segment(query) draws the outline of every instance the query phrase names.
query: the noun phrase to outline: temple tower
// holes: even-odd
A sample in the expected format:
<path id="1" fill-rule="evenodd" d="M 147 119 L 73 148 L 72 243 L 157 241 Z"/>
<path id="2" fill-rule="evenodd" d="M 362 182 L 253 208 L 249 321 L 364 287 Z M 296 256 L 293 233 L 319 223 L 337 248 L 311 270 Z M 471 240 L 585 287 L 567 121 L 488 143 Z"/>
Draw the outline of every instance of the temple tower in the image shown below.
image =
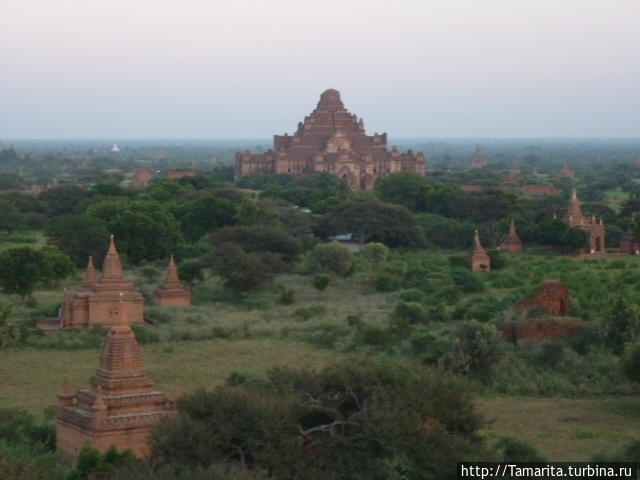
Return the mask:
<path id="1" fill-rule="evenodd" d="M 191 306 L 192 297 L 191 293 L 185 288 L 179 277 L 173 255 L 171 255 L 164 283 L 154 294 L 157 305 L 168 306 Z"/>
<path id="2" fill-rule="evenodd" d="M 486 251 L 482 246 L 480 240 L 478 230 L 475 230 L 474 243 L 472 255 L 472 271 L 479 272 L 485 272 L 490 270 L 490 258 Z"/>
<path id="3" fill-rule="evenodd" d="M 72 394 L 66 376 L 61 391 L 58 395 L 59 407 L 57 417 L 57 447 L 67 461 L 75 462 L 86 442 L 103 453 L 113 444 L 118 450 L 130 449 L 136 456 L 145 457 L 150 453 L 148 440 L 151 429 L 157 422 L 175 414 L 175 401 L 163 393 L 153 389 L 153 384 L 144 368 L 142 352 L 133 332 L 128 323 L 123 294 L 113 315 L 113 320 L 102 350 L 99 367 L 90 380 L 90 387 Z"/>
<path id="4" fill-rule="evenodd" d="M 587 234 L 589 244 L 588 249 L 588 253 L 595 254 L 602 254 L 606 253 L 605 241 L 606 231 L 602 218 L 598 220 L 594 217 L 590 219 L 583 215 L 580 202 L 577 197 L 576 191 L 574 188 L 567 213 L 564 218 L 564 222 L 570 227 L 580 228 Z"/>
<path id="5" fill-rule="evenodd" d="M 523 251 L 523 245 L 516 230 L 515 224 L 512 219 L 509 230 L 507 234 L 504 238 L 501 244 L 501 249 L 507 252 L 518 253 Z"/>

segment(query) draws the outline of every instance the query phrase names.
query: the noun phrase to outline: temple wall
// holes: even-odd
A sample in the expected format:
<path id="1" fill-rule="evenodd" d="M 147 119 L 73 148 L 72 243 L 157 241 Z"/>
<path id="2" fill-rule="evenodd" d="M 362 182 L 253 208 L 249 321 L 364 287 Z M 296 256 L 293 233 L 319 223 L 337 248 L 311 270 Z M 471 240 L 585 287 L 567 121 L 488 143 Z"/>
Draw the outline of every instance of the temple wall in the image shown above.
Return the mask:
<path id="1" fill-rule="evenodd" d="M 113 321 L 113 313 L 118 300 L 106 300 L 102 301 L 99 299 L 89 302 L 89 316 L 90 322 L 88 326 L 98 325 L 111 326 Z M 136 325 L 140 325 L 144 324 L 144 311 L 143 313 L 144 302 L 141 298 L 135 301 L 125 300 L 124 305 L 125 311 L 129 324 Z"/>
<path id="2" fill-rule="evenodd" d="M 155 304 L 163 306 L 191 306 L 191 295 L 179 296 L 164 296 L 160 295 L 155 297 Z"/>
<path id="3" fill-rule="evenodd" d="M 73 464 L 77 461 L 79 454 L 81 450 L 87 442 L 102 453 L 104 453 L 113 445 L 117 446 L 118 451 L 129 449 L 138 457 L 145 458 L 149 456 L 150 452 L 150 448 L 148 443 L 151 427 L 147 426 L 137 427 L 118 430 L 90 432 L 79 427 L 76 427 L 58 419 L 57 426 L 57 446 L 58 450 L 66 461 Z"/>

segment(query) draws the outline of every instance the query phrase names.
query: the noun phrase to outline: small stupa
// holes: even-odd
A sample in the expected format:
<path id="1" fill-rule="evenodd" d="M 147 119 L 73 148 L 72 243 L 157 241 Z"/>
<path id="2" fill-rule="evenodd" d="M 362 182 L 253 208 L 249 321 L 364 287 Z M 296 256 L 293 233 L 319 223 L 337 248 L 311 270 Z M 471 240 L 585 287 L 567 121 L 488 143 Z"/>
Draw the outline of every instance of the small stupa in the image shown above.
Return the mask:
<path id="1" fill-rule="evenodd" d="M 192 295 L 184 286 L 179 277 L 177 267 L 175 263 L 173 255 L 171 255 L 164 283 L 155 293 L 155 300 L 158 305 L 167 306 L 190 306 L 192 301 Z"/>

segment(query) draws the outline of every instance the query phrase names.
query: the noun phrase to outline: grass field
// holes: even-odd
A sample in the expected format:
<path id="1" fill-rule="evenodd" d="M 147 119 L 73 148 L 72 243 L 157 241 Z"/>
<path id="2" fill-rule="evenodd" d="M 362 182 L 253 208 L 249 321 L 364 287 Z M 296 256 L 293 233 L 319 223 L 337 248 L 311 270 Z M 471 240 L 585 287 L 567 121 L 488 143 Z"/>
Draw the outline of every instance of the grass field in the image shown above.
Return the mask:
<path id="1" fill-rule="evenodd" d="M 476 405 L 487 421 L 486 433 L 491 438 L 505 435 L 521 438 L 530 442 L 551 460 L 590 460 L 594 455 L 616 451 L 629 442 L 639 438 L 638 427 L 640 423 L 640 399 L 630 396 L 581 399 L 514 397 L 491 397 L 477 398 Z M 279 365 L 322 367 L 340 354 L 289 341 L 253 339 L 232 341 L 222 340 L 144 345 L 145 364 L 157 388 L 172 394 L 176 379 L 180 379 L 184 391 L 188 392 L 200 387 L 210 388 L 223 382 L 233 371 L 249 371 L 261 373 Z M 87 387 L 89 379 L 98 366 L 99 352 L 93 349 L 72 351 L 23 349 L 0 352 L 0 407 L 21 407 L 39 415 L 45 408 L 56 405 L 56 394 L 60 389 L 63 375 L 67 374 L 74 389 Z"/>
<path id="2" fill-rule="evenodd" d="M 478 409 L 490 423 L 488 430 L 490 435 L 505 435 L 525 439 L 537 447 L 551 461 L 590 461 L 594 455 L 614 452 L 630 442 L 640 439 L 640 399 L 635 396 L 586 398 L 584 399 L 510 397 L 485 397 L 477 400 Z"/>
<path id="3" fill-rule="evenodd" d="M 250 371 L 262 373 L 278 365 L 319 367 L 331 361 L 337 354 L 312 348 L 298 343 L 267 340 L 240 340 L 236 341 L 217 340 L 197 342 L 178 342 L 170 344 L 156 344 L 143 346 L 145 365 L 157 388 L 169 393 L 173 393 L 176 379 L 180 379 L 185 393 L 200 387 L 210 388 L 223 382 L 233 371 Z M 37 414 L 57 402 L 56 393 L 60 390 L 64 374 L 68 375 L 73 389 L 86 388 L 90 377 L 96 371 L 99 361 L 99 350 L 91 349 L 72 351 L 25 349 L 27 348 L 0 352 L 0 408 L 11 407 L 20 407 Z"/>

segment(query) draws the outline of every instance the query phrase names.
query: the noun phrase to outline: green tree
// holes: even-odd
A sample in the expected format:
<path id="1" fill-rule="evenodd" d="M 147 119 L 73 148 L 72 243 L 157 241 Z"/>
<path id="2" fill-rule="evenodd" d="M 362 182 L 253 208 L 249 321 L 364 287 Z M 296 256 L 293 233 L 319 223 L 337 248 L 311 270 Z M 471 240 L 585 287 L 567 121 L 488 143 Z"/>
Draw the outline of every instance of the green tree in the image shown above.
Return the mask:
<path id="1" fill-rule="evenodd" d="M 207 196 L 196 200 L 184 203 L 179 205 L 176 211 L 176 217 L 181 225 L 182 232 L 186 239 L 192 241 L 196 241 L 201 238 L 204 234 L 212 232 L 224 226 L 232 225 L 235 221 L 235 216 L 236 212 L 233 204 L 230 200 L 211 196 Z"/>
<path id="2" fill-rule="evenodd" d="M 312 267 L 316 269 L 320 269 L 335 273 L 342 275 L 346 275 L 350 272 L 353 264 L 353 255 L 347 247 L 335 241 L 328 244 L 317 244 L 309 254 L 309 259 Z"/>
<path id="3" fill-rule="evenodd" d="M 0 198 L 0 220 L 0 232 L 5 232 L 10 233 L 23 227 L 25 219 L 17 207 L 11 202 L 5 199 Z"/>
<path id="4" fill-rule="evenodd" d="M 622 352 L 626 343 L 633 342 L 640 338 L 640 306 L 628 302 L 624 296 L 620 295 L 613 304 L 611 310 L 603 316 L 601 322 L 603 338 L 606 345 L 619 355 Z"/>
<path id="5" fill-rule="evenodd" d="M 423 238 L 415 219 L 406 207 L 368 199 L 348 200 L 324 217 L 317 228 L 319 235 L 325 237 L 341 234 L 351 233 L 357 236 L 361 236 L 370 241 L 379 242 L 391 247 L 420 247 L 423 243 Z"/>
<path id="6" fill-rule="evenodd" d="M 462 324 L 457 333 L 446 362 L 453 371 L 466 374 L 474 374 L 486 380 L 491 377 L 503 354 L 503 340 L 502 335 L 494 325 L 484 324 L 472 320 Z"/>
<path id="7" fill-rule="evenodd" d="M 77 267 L 86 265 L 89 256 L 93 256 L 94 261 L 99 261 L 105 253 L 109 238 L 109 232 L 103 220 L 87 214 L 75 215 L 69 214 L 54 218 L 48 228 L 46 234 L 49 243 L 57 247 L 70 257 Z"/>
<path id="8" fill-rule="evenodd" d="M 14 294 L 24 297 L 31 295 L 38 281 L 56 280 L 64 278 L 72 273 L 74 269 L 71 260 L 55 247 L 44 247 L 40 250 L 29 247 L 19 247 L 6 250 L 0 254 L 0 287 L 5 294 Z"/>
<path id="9" fill-rule="evenodd" d="M 49 215 L 53 217 L 66 214 L 80 213 L 82 208 L 81 203 L 87 196 L 87 190 L 80 186 L 76 185 L 62 185 L 45 191 L 38 198 L 47 205 Z"/>
<path id="10" fill-rule="evenodd" d="M 88 214 L 102 221 L 110 232 L 117 238 L 119 252 L 126 254 L 130 261 L 137 263 L 143 260 L 151 260 L 168 257 L 183 240 L 178 222 L 165 205 L 154 201 L 142 200 L 124 200 L 113 202 L 105 202 L 93 205 L 87 210 Z"/>

